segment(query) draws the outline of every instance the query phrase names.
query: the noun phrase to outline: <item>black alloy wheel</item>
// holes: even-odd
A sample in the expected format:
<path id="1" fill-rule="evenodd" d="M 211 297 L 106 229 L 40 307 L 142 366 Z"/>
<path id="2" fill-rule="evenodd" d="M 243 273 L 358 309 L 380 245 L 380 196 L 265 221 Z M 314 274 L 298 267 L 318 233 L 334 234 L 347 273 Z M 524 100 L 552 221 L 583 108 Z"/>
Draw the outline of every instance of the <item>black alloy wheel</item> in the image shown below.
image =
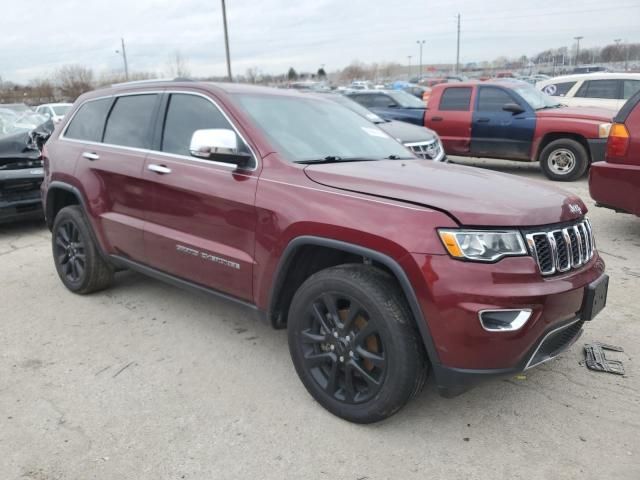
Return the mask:
<path id="1" fill-rule="evenodd" d="M 86 260 L 85 245 L 75 224 L 71 221 L 66 221 L 60 225 L 56 232 L 54 247 L 54 251 L 55 259 L 67 280 L 72 283 L 78 283 L 82 281 L 85 274 Z"/>
<path id="2" fill-rule="evenodd" d="M 387 272 L 373 266 L 360 264 L 344 264 L 322 270 L 308 277 L 295 293 L 287 315 L 289 347 L 293 363 L 302 382 L 314 399 L 333 414 L 355 423 L 372 423 L 393 415 L 422 389 L 428 372 L 427 357 L 410 309 L 396 279 Z"/>
<path id="3" fill-rule="evenodd" d="M 305 364 L 312 376 L 325 390 L 327 394 L 344 403 L 355 404 L 365 402 L 377 394 L 383 382 L 386 371 L 386 357 L 383 343 L 379 335 L 375 320 L 357 300 L 343 293 L 326 292 L 309 304 L 301 336 Z"/>

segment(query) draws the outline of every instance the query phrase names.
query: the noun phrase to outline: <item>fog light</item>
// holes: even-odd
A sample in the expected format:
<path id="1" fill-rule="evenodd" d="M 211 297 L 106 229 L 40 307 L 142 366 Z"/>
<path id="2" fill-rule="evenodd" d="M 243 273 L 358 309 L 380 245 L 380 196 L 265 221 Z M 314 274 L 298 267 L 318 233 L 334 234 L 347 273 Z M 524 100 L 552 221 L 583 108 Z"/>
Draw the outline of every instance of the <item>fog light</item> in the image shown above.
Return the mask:
<path id="1" fill-rule="evenodd" d="M 479 312 L 479 317 L 481 325 L 486 331 L 495 332 L 506 332 L 519 330 L 529 319 L 532 313 L 532 309 L 506 309 L 502 310 L 483 310 Z"/>

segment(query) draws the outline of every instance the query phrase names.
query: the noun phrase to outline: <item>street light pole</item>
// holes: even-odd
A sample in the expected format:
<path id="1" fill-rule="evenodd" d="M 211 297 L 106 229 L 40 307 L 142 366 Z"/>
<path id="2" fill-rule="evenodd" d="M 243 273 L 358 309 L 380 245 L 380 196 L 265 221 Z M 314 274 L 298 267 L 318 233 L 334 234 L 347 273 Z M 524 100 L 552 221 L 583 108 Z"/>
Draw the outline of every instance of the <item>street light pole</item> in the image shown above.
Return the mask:
<path id="1" fill-rule="evenodd" d="M 422 55 L 423 49 L 423 45 L 425 44 L 425 40 L 419 40 L 415 42 L 419 45 L 419 81 L 422 77 L 423 65 L 422 61 L 423 57 Z"/>
<path id="2" fill-rule="evenodd" d="M 581 40 L 585 37 L 581 36 L 577 36 L 573 39 L 577 41 L 576 52 L 575 64 L 576 68 L 578 66 L 580 49 L 580 40 Z"/>
<path id="3" fill-rule="evenodd" d="M 223 23 L 226 55 L 227 73 L 228 79 L 231 83 L 232 79 L 231 65 L 230 56 L 229 42 L 228 35 L 228 30 L 226 13 L 226 9 L 225 0 L 221 0 L 222 8 Z"/>
<path id="4" fill-rule="evenodd" d="M 129 77 L 128 72 L 128 64 L 126 54 L 126 50 L 125 45 L 124 38 L 121 38 L 121 50 L 117 50 L 114 52 L 121 55 L 123 59 L 125 78 L 128 82 Z"/>
<path id="5" fill-rule="evenodd" d="M 456 64 L 455 73 L 459 75 L 460 53 L 460 23 L 461 17 L 459 13 L 457 15 L 457 41 L 456 60 Z"/>
<path id="6" fill-rule="evenodd" d="M 411 75 L 411 60 L 412 56 L 410 55 L 407 56 L 408 60 L 408 78 L 410 81 Z"/>

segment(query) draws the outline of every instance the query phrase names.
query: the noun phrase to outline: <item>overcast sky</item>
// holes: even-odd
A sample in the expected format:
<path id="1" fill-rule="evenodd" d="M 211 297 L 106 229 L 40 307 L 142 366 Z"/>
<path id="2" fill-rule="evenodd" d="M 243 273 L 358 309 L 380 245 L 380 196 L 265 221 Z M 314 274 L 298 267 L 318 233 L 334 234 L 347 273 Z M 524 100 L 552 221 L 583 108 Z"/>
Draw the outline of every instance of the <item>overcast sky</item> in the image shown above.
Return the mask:
<path id="1" fill-rule="evenodd" d="M 490 60 L 498 56 L 518 56 L 573 43 L 573 36 L 582 35 L 584 47 L 612 43 L 614 37 L 640 43 L 640 0 L 619 0 L 615 3 L 598 0 L 451 0 L 436 2 L 428 0 L 227 0 L 233 73 L 243 73 L 251 66 L 268 73 L 282 73 L 292 66 L 299 71 L 315 71 L 323 63 L 328 72 L 343 67 L 355 59 L 366 62 L 407 62 L 407 55 L 413 55 L 412 64 L 417 63 L 418 51 L 416 40 L 426 40 L 423 56 L 424 64 L 455 62 L 456 26 L 455 14 L 462 13 L 461 62 Z M 0 78 L 21 82 L 50 73 L 62 65 L 73 63 L 92 67 L 98 73 L 122 69 L 122 59 L 116 54 L 121 36 L 125 38 L 131 71 L 166 72 L 167 58 L 177 50 L 187 59 L 191 74 L 198 76 L 225 74 L 224 47 L 220 0 L 2 0 L 0 20 Z"/>

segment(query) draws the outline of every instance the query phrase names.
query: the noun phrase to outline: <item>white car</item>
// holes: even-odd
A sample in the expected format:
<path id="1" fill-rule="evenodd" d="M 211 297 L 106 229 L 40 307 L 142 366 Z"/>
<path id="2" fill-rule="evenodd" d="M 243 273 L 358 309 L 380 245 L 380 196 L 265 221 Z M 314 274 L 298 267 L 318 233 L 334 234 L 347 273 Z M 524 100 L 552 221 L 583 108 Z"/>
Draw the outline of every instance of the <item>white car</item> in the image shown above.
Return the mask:
<path id="1" fill-rule="evenodd" d="M 624 103 L 640 89 L 640 73 L 592 73 L 590 74 L 576 74 L 556 77 L 536 83 L 536 88 L 551 96 L 555 97 L 563 104 L 571 106 L 603 107 L 618 111 Z"/>
<path id="2" fill-rule="evenodd" d="M 71 109 L 72 105 L 71 103 L 52 103 L 48 104 L 44 104 L 37 107 L 35 111 L 50 118 L 55 124 L 59 123 L 63 119 L 67 112 Z"/>

